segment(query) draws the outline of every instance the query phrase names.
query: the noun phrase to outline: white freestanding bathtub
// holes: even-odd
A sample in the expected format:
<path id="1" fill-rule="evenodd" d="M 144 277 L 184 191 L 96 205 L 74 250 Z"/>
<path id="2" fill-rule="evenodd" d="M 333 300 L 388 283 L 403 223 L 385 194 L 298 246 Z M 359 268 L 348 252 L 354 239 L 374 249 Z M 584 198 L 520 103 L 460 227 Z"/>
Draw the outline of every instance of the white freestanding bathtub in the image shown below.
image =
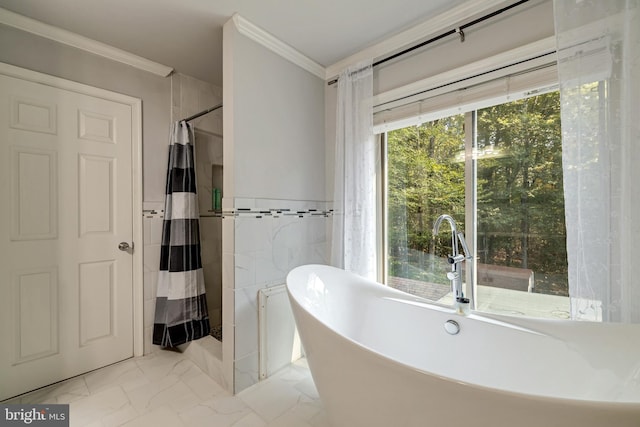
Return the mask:
<path id="1" fill-rule="evenodd" d="M 466 426 L 491 427 L 640 427 L 640 325 L 626 325 L 506 318 L 473 314 L 464 316 L 421 299 L 332 267 L 309 264 L 292 270 L 287 277 L 287 287 L 294 315 L 315 384 L 334 427 Z M 459 333 L 451 336 L 443 327 L 449 319 L 459 324 Z"/>

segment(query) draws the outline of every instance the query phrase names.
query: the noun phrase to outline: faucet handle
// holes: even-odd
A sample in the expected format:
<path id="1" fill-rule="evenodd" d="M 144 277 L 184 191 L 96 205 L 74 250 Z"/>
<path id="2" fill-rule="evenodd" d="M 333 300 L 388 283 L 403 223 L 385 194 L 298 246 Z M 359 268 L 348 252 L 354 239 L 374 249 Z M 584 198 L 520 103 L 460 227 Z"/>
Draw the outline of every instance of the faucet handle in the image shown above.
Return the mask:
<path id="1" fill-rule="evenodd" d="M 450 280 L 455 280 L 459 278 L 460 276 L 458 272 L 450 271 L 452 272 L 447 272 L 447 278 Z"/>
<path id="2" fill-rule="evenodd" d="M 458 232 L 457 236 L 460 243 L 463 249 L 464 253 L 464 259 L 469 260 L 471 260 L 473 256 L 470 252 L 465 240 L 464 236 L 462 232 Z"/>
<path id="3" fill-rule="evenodd" d="M 454 255 L 449 255 L 447 258 L 447 262 L 450 264 L 456 264 L 461 262 L 465 260 L 465 256 L 461 254 L 460 254 L 453 256 Z"/>

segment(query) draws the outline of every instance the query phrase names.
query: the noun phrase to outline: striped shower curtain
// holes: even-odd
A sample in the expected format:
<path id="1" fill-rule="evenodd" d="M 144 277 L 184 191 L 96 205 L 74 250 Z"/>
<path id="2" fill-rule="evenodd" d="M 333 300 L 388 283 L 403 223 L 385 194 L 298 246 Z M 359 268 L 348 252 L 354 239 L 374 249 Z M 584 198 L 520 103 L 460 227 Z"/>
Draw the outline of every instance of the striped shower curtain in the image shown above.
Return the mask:
<path id="1" fill-rule="evenodd" d="M 165 347 L 173 347 L 208 335 L 210 331 L 201 258 L 199 228 L 199 213 L 196 189 L 196 176 L 194 160 L 193 129 L 189 123 L 183 121 L 172 124 L 167 177 L 160 264 L 153 335 L 153 344 Z"/>

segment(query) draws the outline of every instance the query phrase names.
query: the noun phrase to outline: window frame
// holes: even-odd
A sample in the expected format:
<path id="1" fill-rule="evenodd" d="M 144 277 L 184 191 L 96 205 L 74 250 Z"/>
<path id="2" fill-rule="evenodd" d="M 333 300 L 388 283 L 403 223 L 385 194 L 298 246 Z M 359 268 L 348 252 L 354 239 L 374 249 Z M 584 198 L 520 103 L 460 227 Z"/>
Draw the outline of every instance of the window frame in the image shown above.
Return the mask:
<path id="1" fill-rule="evenodd" d="M 477 235 L 478 207 L 477 192 L 478 188 L 477 127 L 477 111 L 492 106 L 527 98 L 558 90 L 557 84 L 529 88 L 516 97 L 512 94 L 499 97 L 495 97 L 479 106 L 474 104 L 470 110 L 464 111 L 465 120 L 464 124 L 465 158 L 464 162 L 465 184 L 465 224 L 464 235 L 473 258 L 465 273 L 464 288 L 465 296 L 469 298 L 472 309 L 477 309 L 477 293 L 478 287 L 477 264 Z M 378 278 L 380 282 L 388 285 L 389 281 L 388 260 L 389 253 L 388 240 L 389 209 L 388 200 L 388 157 L 387 153 L 388 143 L 387 130 L 376 135 L 380 144 L 380 165 L 378 185 L 379 190 L 378 209 L 382 214 L 378 216 L 378 229 L 380 233 L 378 244 L 379 263 Z M 447 109 L 433 119 L 422 121 L 422 123 L 444 117 L 451 111 Z M 462 114 L 459 110 L 456 114 Z M 434 300 L 434 304 L 440 304 Z M 445 214 L 449 212 L 441 212 Z"/>

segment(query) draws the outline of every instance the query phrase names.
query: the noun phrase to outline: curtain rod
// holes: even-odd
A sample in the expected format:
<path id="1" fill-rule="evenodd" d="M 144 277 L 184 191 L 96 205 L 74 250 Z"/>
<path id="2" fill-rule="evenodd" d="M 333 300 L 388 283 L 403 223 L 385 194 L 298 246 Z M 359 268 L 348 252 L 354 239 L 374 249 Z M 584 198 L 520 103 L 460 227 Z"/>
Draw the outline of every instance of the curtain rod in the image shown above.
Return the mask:
<path id="1" fill-rule="evenodd" d="M 520 0 L 512 4 L 476 19 L 468 23 L 455 28 L 440 34 L 430 39 L 408 48 L 383 59 L 377 61 L 372 64 L 372 67 L 382 64 L 403 55 L 437 41 L 443 38 L 457 33 L 460 37 L 460 41 L 464 42 L 465 38 L 464 29 L 465 29 L 484 21 L 500 14 L 529 1 L 530 0 Z M 337 84 L 338 78 L 336 78 L 326 83 L 329 85 Z"/>
<path id="2" fill-rule="evenodd" d="M 223 103 L 218 105 L 210 108 L 193 115 L 179 121 L 182 122 L 188 122 L 209 113 L 214 111 L 223 107 Z"/>

